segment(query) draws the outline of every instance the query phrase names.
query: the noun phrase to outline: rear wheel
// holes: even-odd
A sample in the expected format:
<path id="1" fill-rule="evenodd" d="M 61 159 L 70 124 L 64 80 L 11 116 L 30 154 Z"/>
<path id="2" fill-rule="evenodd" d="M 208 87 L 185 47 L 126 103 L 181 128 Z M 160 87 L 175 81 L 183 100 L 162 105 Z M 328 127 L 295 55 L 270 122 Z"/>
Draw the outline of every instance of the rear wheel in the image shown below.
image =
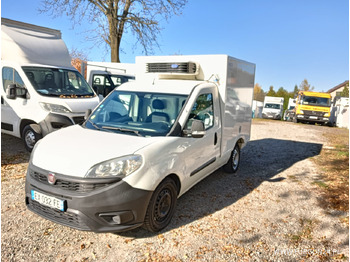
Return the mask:
<path id="1" fill-rule="evenodd" d="M 42 138 L 42 135 L 37 132 L 29 125 L 25 126 L 22 133 L 22 137 L 24 142 L 25 148 L 30 152 L 33 150 L 34 146 L 38 140 Z"/>
<path id="2" fill-rule="evenodd" d="M 165 228 L 170 222 L 174 213 L 177 200 L 177 187 L 175 182 L 171 178 L 167 178 L 161 182 L 154 192 L 149 203 L 145 218 L 144 225 L 143 227 L 149 231 L 153 232 L 157 232 Z"/>
<path id="3" fill-rule="evenodd" d="M 239 167 L 240 161 L 240 148 L 237 143 L 234 149 L 231 154 L 229 161 L 224 165 L 224 170 L 229 173 L 233 173 L 237 172 L 237 171 Z"/>

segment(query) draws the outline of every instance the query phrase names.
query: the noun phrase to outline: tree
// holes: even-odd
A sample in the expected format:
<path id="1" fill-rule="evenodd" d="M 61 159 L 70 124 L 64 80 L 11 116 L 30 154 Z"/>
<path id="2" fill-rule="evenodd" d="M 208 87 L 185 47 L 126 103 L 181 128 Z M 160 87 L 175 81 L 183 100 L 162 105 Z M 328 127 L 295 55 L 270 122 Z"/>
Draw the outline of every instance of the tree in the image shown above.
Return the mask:
<path id="1" fill-rule="evenodd" d="M 160 21 L 163 20 L 167 21 L 173 14 L 180 15 L 183 8 L 188 0 L 42 0 L 43 7 L 38 11 L 48 13 L 54 17 L 58 17 L 64 14 L 70 17 L 74 25 L 81 22 L 86 17 L 90 23 L 93 22 L 98 26 L 92 31 L 98 36 L 90 39 L 101 39 L 110 47 L 111 53 L 111 62 L 120 62 L 120 48 L 122 37 L 125 32 L 130 32 L 136 36 L 137 40 L 135 45 L 140 44 L 144 50 L 146 55 L 152 52 L 154 44 L 158 46 L 157 37 L 161 30 Z"/>
<path id="2" fill-rule="evenodd" d="M 343 90 L 340 95 L 342 97 L 349 97 L 349 84 L 346 84 Z"/>
<path id="3" fill-rule="evenodd" d="M 264 100 L 265 95 L 263 90 L 261 86 L 257 83 L 254 86 L 254 96 L 253 96 L 254 98 L 252 99 L 263 102 Z"/>
<path id="4" fill-rule="evenodd" d="M 276 96 L 276 93 L 273 89 L 275 88 L 271 85 L 269 88 L 269 90 L 266 95 L 267 96 Z"/>
<path id="5" fill-rule="evenodd" d="M 69 51 L 71 58 L 71 62 L 72 66 L 76 68 L 81 74 L 82 72 L 82 63 L 86 63 L 87 60 L 88 62 L 88 56 L 82 51 L 77 50 L 79 49 L 73 48 Z M 86 69 L 84 73 L 84 77 L 86 80 Z"/>
<path id="6" fill-rule="evenodd" d="M 300 91 L 310 91 L 314 90 L 314 87 L 310 87 L 312 86 L 309 84 L 307 79 L 304 79 L 299 86 L 300 87 Z"/>
<path id="7" fill-rule="evenodd" d="M 295 85 L 293 92 L 291 95 L 292 98 L 297 96 L 297 95 L 299 91 L 298 85 Z"/>

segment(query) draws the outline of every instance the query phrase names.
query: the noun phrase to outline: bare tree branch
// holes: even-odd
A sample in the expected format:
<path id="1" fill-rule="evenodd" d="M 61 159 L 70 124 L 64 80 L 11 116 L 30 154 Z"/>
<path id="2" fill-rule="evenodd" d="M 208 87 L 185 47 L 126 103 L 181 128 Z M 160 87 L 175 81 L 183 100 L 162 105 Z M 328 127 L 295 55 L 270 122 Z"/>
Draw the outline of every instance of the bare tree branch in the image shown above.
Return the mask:
<path id="1" fill-rule="evenodd" d="M 74 25 L 79 24 L 85 19 L 97 25 L 96 28 L 88 31 L 95 33 L 93 37 L 89 36 L 88 39 L 100 42 L 101 41 L 105 42 L 110 48 L 111 52 L 111 62 L 120 62 L 120 58 L 119 54 L 121 41 L 125 30 L 130 31 L 137 39 L 135 46 L 140 44 L 146 54 L 152 53 L 155 44 L 158 48 L 157 36 L 161 33 L 161 28 L 159 22 L 164 20 L 167 21 L 173 15 L 181 15 L 182 10 L 186 4 L 188 0 L 42 0 L 42 8 L 38 9 L 42 13 L 47 13 L 55 18 L 64 15 L 69 16 Z"/>

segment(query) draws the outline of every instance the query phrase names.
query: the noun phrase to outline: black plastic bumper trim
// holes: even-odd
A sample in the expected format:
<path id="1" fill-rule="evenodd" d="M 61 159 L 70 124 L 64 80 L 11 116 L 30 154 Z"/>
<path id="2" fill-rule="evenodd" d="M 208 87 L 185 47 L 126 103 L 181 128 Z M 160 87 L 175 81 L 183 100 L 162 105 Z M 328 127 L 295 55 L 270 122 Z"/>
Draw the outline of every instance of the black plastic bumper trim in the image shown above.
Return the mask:
<path id="1" fill-rule="evenodd" d="M 105 187 L 100 188 L 87 193 L 79 193 L 66 190 L 42 183 L 31 176 L 27 173 L 25 186 L 26 198 L 26 204 L 28 209 L 41 216 L 54 222 L 80 230 L 98 232 L 118 232 L 140 227 L 143 223 L 149 201 L 153 192 L 145 190 L 134 188 L 122 180 L 111 184 Z M 66 201 L 68 209 L 64 212 L 43 206 L 35 201 L 31 200 L 31 189 L 39 190 L 43 193 Z M 113 217 L 120 215 L 120 220 L 113 221 Z M 30 165 L 28 170 L 34 166 Z M 83 182 L 84 179 L 77 179 Z"/>

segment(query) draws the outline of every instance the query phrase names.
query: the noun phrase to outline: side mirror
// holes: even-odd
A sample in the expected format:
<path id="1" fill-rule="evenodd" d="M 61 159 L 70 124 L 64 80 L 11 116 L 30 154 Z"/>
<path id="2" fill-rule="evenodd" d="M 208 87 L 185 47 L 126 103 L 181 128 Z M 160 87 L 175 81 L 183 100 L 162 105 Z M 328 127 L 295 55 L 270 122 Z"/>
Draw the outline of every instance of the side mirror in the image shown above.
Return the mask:
<path id="1" fill-rule="evenodd" d="M 8 99 L 12 99 L 12 100 L 16 99 L 17 95 L 16 97 L 16 90 L 17 88 L 15 84 L 12 84 L 8 85 L 8 86 L 6 90 L 6 96 Z"/>
<path id="2" fill-rule="evenodd" d="M 10 84 L 7 89 L 6 92 L 6 97 L 9 99 L 13 99 L 13 100 L 17 98 L 22 98 L 26 99 L 27 97 L 27 89 L 23 87 L 19 87 L 15 85 L 17 84 Z"/>
<path id="3" fill-rule="evenodd" d="M 85 113 L 84 120 L 87 120 L 88 118 L 91 114 L 92 110 L 90 109 L 88 109 Z"/>
<path id="4" fill-rule="evenodd" d="M 192 123 L 191 130 L 191 134 L 193 138 L 201 138 L 205 135 L 205 131 L 204 124 L 202 121 L 198 120 L 194 120 Z"/>

